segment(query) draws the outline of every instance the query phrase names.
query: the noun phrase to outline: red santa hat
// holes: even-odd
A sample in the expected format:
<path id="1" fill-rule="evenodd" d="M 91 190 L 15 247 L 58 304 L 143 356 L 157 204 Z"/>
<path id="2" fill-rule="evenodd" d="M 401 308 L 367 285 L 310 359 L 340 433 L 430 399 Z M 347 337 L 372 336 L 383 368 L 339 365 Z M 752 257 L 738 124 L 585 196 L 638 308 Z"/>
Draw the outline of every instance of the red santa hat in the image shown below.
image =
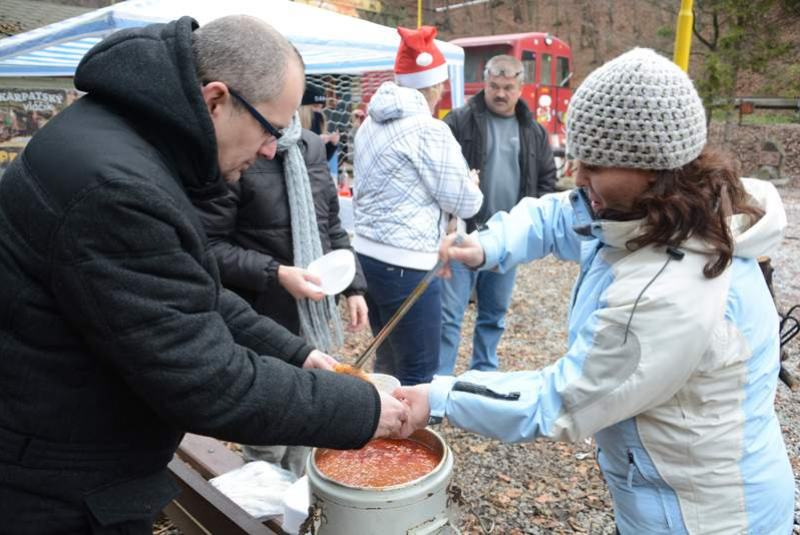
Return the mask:
<path id="1" fill-rule="evenodd" d="M 398 27 L 398 32 L 401 37 L 401 42 L 398 50 L 394 69 L 396 81 L 401 86 L 419 89 L 433 86 L 448 79 L 446 60 L 435 44 L 434 39 L 437 32 L 436 28 L 431 26 L 423 26 L 416 30 Z"/>

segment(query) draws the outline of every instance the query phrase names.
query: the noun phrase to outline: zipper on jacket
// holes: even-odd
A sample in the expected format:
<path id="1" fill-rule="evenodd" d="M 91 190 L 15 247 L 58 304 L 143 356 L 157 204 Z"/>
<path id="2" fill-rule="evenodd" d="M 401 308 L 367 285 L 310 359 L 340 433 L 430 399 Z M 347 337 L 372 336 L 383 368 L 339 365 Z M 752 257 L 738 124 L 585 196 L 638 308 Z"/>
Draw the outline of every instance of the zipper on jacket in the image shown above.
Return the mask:
<path id="1" fill-rule="evenodd" d="M 669 515 L 666 500 L 660 488 L 648 480 L 637 466 L 632 450 L 628 449 L 627 454 L 629 465 L 627 479 L 627 483 L 629 490 L 633 490 L 632 479 L 633 481 L 634 470 L 638 470 L 643 480 L 647 482 L 654 487 L 662 504 L 662 508 L 667 526 L 671 529 L 673 526 L 671 519 Z"/>
<path id="2" fill-rule="evenodd" d="M 581 271 L 579 277 L 575 286 L 572 303 L 570 307 L 571 311 L 574 307 L 580 290 L 585 277 L 589 270 L 590 270 L 594 260 L 596 257 L 599 251 L 604 245 L 602 242 L 599 242 L 597 246 L 591 255 L 591 257 L 587 260 L 585 266 L 585 270 L 582 263 L 581 267 Z"/>
<path id="3" fill-rule="evenodd" d="M 633 454 L 630 450 L 627 450 L 628 461 L 629 463 L 627 478 L 627 485 L 630 490 L 633 488 L 632 481 L 634 473 L 635 465 Z"/>

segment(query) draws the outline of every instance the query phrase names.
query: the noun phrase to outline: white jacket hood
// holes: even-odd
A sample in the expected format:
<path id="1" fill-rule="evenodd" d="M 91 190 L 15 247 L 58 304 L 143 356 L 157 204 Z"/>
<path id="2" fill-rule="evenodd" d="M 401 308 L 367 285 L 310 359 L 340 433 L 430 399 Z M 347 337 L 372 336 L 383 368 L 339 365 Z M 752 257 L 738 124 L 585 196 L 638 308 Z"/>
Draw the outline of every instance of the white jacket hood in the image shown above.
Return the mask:
<path id="1" fill-rule="evenodd" d="M 429 107 L 423 95 L 418 90 L 399 86 L 393 82 L 384 82 L 370 100 L 368 108 L 368 116 L 379 123 L 417 115 L 432 115 Z"/>
<path id="2" fill-rule="evenodd" d="M 734 255 L 739 257 L 752 258 L 763 256 L 769 256 L 778 246 L 783 238 L 787 223 L 787 219 L 783 204 L 777 191 L 773 184 L 763 180 L 748 178 L 743 178 L 742 181 L 749 196 L 751 203 L 761 208 L 765 213 L 759 220 L 751 224 L 748 217 L 743 215 L 736 215 L 731 218 L 730 227 L 736 242 Z"/>

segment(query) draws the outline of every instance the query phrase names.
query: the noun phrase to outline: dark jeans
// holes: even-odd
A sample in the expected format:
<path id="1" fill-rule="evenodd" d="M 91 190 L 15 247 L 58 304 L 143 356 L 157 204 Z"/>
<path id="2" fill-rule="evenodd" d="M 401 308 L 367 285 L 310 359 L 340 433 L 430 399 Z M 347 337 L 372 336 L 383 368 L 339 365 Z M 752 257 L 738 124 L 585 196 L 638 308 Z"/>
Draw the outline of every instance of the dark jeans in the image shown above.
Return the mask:
<path id="1" fill-rule="evenodd" d="M 473 351 L 469 370 L 496 371 L 498 367 L 497 348 L 506 326 L 505 317 L 510 304 L 515 284 L 516 267 L 503 274 L 490 271 L 473 272 L 458 262 L 451 262 L 452 278 L 442 281 L 443 321 L 443 333 L 438 374 L 443 375 L 453 375 L 460 343 L 462 322 L 473 288 L 476 294 L 477 316 L 473 336 Z"/>
<path id="2" fill-rule="evenodd" d="M 413 385 L 430 381 L 437 370 L 441 336 L 441 288 L 439 279 L 434 279 L 427 289 L 378 349 L 374 372 L 390 374 L 398 378 L 403 385 Z M 422 271 L 399 267 L 359 254 L 358 258 L 368 282 L 367 302 L 371 329 L 375 336 L 427 273 Z"/>

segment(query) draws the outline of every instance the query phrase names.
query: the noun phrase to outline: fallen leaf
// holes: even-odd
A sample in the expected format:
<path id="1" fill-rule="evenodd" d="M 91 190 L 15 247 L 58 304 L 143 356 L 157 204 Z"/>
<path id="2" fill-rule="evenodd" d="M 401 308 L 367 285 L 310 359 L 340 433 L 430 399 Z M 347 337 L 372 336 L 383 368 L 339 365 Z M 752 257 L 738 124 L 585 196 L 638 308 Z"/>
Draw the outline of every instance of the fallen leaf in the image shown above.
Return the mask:
<path id="1" fill-rule="evenodd" d="M 512 488 L 505 491 L 505 493 L 508 497 L 513 498 L 518 498 L 523 495 L 523 491 L 516 489 Z"/>
<path id="2" fill-rule="evenodd" d="M 554 519 L 545 517 L 534 517 L 532 520 L 535 524 L 544 528 L 548 528 L 552 529 L 560 526 L 560 522 Z"/>
<path id="3" fill-rule="evenodd" d="M 486 442 L 482 443 L 469 446 L 470 451 L 474 452 L 475 453 L 482 453 L 486 452 L 489 446 L 489 442 Z"/>
<path id="4" fill-rule="evenodd" d="M 568 522 L 571 528 L 572 527 L 575 531 L 582 532 L 586 532 L 587 530 L 581 526 L 575 521 L 569 518 Z"/>

